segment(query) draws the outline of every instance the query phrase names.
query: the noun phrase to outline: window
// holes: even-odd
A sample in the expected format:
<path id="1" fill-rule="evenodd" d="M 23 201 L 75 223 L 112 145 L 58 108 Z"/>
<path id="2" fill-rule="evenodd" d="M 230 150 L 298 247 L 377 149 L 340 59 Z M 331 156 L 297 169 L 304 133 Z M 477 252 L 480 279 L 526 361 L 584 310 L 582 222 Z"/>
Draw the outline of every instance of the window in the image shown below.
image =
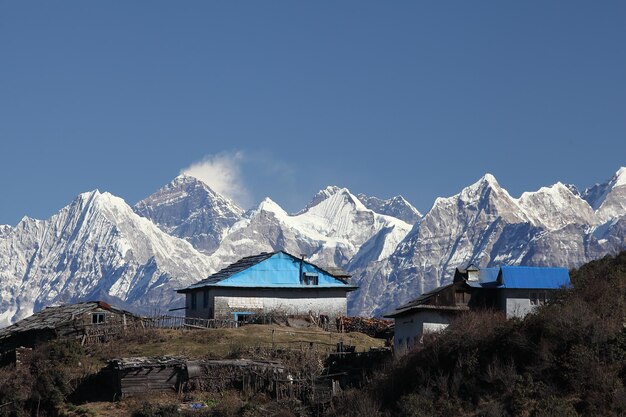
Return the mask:
<path id="1" fill-rule="evenodd" d="M 101 324 L 105 323 L 105 313 L 92 313 L 92 324 Z"/>
<path id="2" fill-rule="evenodd" d="M 309 273 L 303 273 L 302 279 L 302 283 L 305 285 L 318 285 L 318 276 L 317 274 Z"/>
<path id="3" fill-rule="evenodd" d="M 466 304 L 468 303 L 470 298 L 470 294 L 463 291 L 458 291 L 456 292 L 455 293 L 455 300 L 456 304 Z"/>
<path id="4" fill-rule="evenodd" d="M 203 294 L 203 307 L 206 308 L 209 306 L 209 291 L 207 290 L 205 290 Z"/>
<path id="5" fill-rule="evenodd" d="M 197 293 L 195 292 L 193 292 L 190 294 L 191 298 L 191 309 L 194 310 L 197 308 Z"/>
<path id="6" fill-rule="evenodd" d="M 544 291 L 540 292 L 531 292 L 529 296 L 531 306 L 545 305 L 547 298 L 546 293 L 547 292 Z"/>

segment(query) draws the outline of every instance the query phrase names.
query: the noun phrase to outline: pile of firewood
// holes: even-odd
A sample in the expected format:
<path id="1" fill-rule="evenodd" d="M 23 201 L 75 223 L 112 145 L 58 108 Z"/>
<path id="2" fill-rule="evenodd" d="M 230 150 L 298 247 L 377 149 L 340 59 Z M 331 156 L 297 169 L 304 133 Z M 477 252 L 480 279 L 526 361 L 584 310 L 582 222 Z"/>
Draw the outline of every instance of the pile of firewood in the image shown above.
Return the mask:
<path id="1" fill-rule="evenodd" d="M 386 339 L 391 337 L 393 333 L 392 326 L 392 322 L 384 319 L 359 317 L 338 317 L 336 321 L 338 331 L 349 332 L 360 332 L 376 338 L 382 338 Z"/>

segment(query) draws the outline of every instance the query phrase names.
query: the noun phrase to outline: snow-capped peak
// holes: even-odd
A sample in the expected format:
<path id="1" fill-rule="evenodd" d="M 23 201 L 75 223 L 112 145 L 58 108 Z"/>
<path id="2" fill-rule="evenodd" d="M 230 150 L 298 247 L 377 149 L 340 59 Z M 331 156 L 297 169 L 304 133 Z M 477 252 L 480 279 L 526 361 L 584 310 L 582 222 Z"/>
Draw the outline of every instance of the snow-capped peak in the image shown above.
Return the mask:
<path id="1" fill-rule="evenodd" d="M 398 218 L 403 221 L 410 224 L 415 224 L 423 215 L 401 195 L 395 196 L 386 200 L 375 197 L 371 197 L 364 194 L 358 194 L 357 197 L 367 208 L 377 213 Z"/>
<path id="2" fill-rule="evenodd" d="M 626 167 L 621 167 L 612 177 L 609 181 L 603 184 L 597 184 L 585 190 L 583 197 L 596 211 L 596 215 L 600 222 L 604 222 L 619 215 L 626 209 Z"/>
<path id="3" fill-rule="evenodd" d="M 626 185 L 626 167 L 619 167 L 621 168 L 617 171 L 612 180 L 613 184 L 613 187 L 623 186 Z"/>
<path id="4" fill-rule="evenodd" d="M 482 177 L 472 184 L 466 187 L 462 190 L 460 194 L 461 196 L 466 195 L 470 195 L 488 188 L 495 189 L 501 189 L 501 188 L 495 177 L 491 173 L 486 173 Z"/>
<path id="5" fill-rule="evenodd" d="M 477 181 L 469 186 L 464 188 L 459 194 L 453 197 L 460 196 L 461 199 L 468 202 L 475 201 L 478 199 L 482 199 L 485 194 L 488 190 L 502 191 L 506 196 L 510 197 L 507 191 L 501 188 L 495 177 L 491 173 L 487 173 Z"/>
<path id="6" fill-rule="evenodd" d="M 259 205 L 257 209 L 257 211 L 262 212 L 260 211 L 270 212 L 276 214 L 280 216 L 286 216 L 287 214 L 279 205 L 270 198 L 266 197 Z"/>
<path id="7" fill-rule="evenodd" d="M 596 183 L 594 186 L 587 188 L 583 194 L 583 198 L 597 211 L 602 205 L 611 191 L 618 187 L 626 185 L 626 167 L 620 167 L 610 180 L 604 183 Z"/>
<path id="8" fill-rule="evenodd" d="M 309 203 L 301 210 L 295 214 L 300 214 L 317 205 L 331 196 L 342 190 L 342 188 L 334 185 L 330 185 L 321 190 L 317 192 Z"/>
<path id="9" fill-rule="evenodd" d="M 368 210 L 358 198 L 352 194 L 351 194 L 349 190 L 345 188 L 335 190 L 337 191 L 305 212 L 307 212 L 330 220 L 337 217 L 340 212 L 351 211 L 366 211 Z"/>
<path id="10" fill-rule="evenodd" d="M 188 240 L 194 247 L 209 255 L 218 247 L 219 243 L 229 228 L 243 217 L 243 210 L 228 198 L 217 193 L 202 181 L 190 175 L 181 174 L 154 193 L 138 203 L 133 207 L 136 213 L 151 220 L 167 233 Z"/>
<path id="11" fill-rule="evenodd" d="M 495 177 L 495 176 L 490 173 L 486 173 L 481 179 L 480 181 L 486 182 L 490 184 L 492 186 L 499 186 L 499 185 Z"/>
<path id="12" fill-rule="evenodd" d="M 531 222 L 537 226 L 542 226 L 550 230 L 556 230 L 568 224 L 577 224 L 590 225 L 594 223 L 594 215 L 593 210 L 589 204 L 578 195 L 572 192 L 571 188 L 560 182 L 548 187 L 542 187 L 537 191 L 523 193 L 517 201 L 518 205 Z"/>

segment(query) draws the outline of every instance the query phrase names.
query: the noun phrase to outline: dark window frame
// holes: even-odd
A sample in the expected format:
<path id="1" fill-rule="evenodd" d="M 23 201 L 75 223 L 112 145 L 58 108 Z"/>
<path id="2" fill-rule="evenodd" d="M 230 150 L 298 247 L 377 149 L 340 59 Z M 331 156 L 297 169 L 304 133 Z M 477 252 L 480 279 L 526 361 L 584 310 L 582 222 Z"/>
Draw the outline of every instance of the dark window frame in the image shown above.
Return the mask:
<path id="1" fill-rule="evenodd" d="M 93 313 L 92 314 L 92 324 L 98 325 L 99 324 L 105 324 L 106 322 L 106 314 L 103 312 L 95 312 Z"/>
<path id="2" fill-rule="evenodd" d="M 311 285 L 315 286 L 319 285 L 319 275 L 317 274 L 304 272 L 303 275 L 302 281 L 304 285 Z"/>

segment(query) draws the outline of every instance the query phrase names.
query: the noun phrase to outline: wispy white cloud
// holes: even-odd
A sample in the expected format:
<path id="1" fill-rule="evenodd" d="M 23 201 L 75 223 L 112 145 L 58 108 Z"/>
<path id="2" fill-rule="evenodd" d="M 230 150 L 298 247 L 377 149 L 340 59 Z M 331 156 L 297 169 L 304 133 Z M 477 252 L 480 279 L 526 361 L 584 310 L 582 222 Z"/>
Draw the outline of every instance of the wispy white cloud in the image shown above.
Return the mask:
<path id="1" fill-rule="evenodd" d="M 242 164 L 245 158 L 244 151 L 233 151 L 231 152 L 223 152 L 213 155 L 207 155 L 201 160 L 192 164 L 188 167 L 181 170 L 181 174 L 192 176 L 204 182 L 216 192 L 233 200 L 243 207 L 249 207 L 252 201 L 251 195 L 245 184 L 242 172 Z"/>

